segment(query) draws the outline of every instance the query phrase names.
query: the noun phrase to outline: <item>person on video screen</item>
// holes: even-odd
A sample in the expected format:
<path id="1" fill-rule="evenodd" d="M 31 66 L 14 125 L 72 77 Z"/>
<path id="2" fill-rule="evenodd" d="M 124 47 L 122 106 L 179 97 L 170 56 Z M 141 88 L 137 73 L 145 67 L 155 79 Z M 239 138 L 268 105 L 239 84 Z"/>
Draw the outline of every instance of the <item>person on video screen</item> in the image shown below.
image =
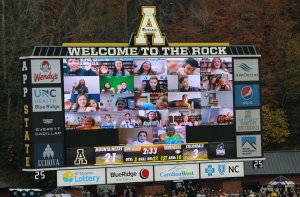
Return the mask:
<path id="1" fill-rule="evenodd" d="M 217 85 L 217 78 L 215 76 L 211 76 L 209 80 L 208 89 L 210 91 L 214 91 Z"/>
<path id="2" fill-rule="evenodd" d="M 137 140 L 136 139 L 133 143 L 133 145 L 148 144 L 154 144 L 148 141 L 147 140 L 147 132 L 145 131 L 141 131 L 138 133 Z"/>
<path id="3" fill-rule="evenodd" d="M 117 87 L 118 88 L 118 92 L 116 93 L 131 93 L 131 90 L 126 86 L 126 82 L 124 81 L 120 83 Z"/>
<path id="4" fill-rule="evenodd" d="M 120 125 L 120 128 L 135 128 L 136 123 L 134 119 L 131 119 L 131 117 L 130 113 L 126 113 L 125 116 L 125 120 L 122 121 Z"/>
<path id="5" fill-rule="evenodd" d="M 148 127 L 159 127 L 160 125 L 160 123 L 156 116 L 156 112 L 155 111 L 151 111 L 147 113 L 147 119 L 143 124 L 143 126 Z"/>
<path id="6" fill-rule="evenodd" d="M 88 107 L 88 99 L 86 95 L 84 94 L 79 94 L 76 99 L 76 111 L 79 112 L 86 112 L 86 108 Z"/>
<path id="7" fill-rule="evenodd" d="M 115 89 L 112 87 L 111 86 L 109 82 L 106 82 L 104 85 L 104 87 L 101 92 L 101 93 L 114 94 L 115 93 Z"/>
<path id="8" fill-rule="evenodd" d="M 198 61 L 193 58 L 189 58 L 185 60 L 185 65 L 184 63 L 183 67 L 179 68 L 177 72 L 178 75 L 199 75 L 199 74 L 196 70 L 199 66 L 199 65 Z"/>
<path id="9" fill-rule="evenodd" d="M 183 118 L 183 122 L 182 122 L 178 125 L 183 126 L 193 126 L 193 123 L 188 121 L 189 119 L 188 115 L 184 115 Z"/>
<path id="10" fill-rule="evenodd" d="M 126 110 L 126 100 L 119 98 L 116 102 L 115 104 L 117 108 L 117 111 L 121 111 Z"/>
<path id="11" fill-rule="evenodd" d="M 225 121 L 227 117 L 225 116 L 227 115 L 219 115 L 217 119 L 217 124 L 220 125 L 226 125 L 226 122 Z"/>
<path id="12" fill-rule="evenodd" d="M 66 61 L 67 61 L 67 65 L 69 69 L 66 70 L 65 74 L 69 75 L 80 76 L 97 76 L 97 75 L 93 70 L 89 69 L 88 70 L 80 68 L 80 64 L 81 64 L 80 58 L 67 58 Z M 88 64 L 87 67 L 89 66 Z"/>
<path id="13" fill-rule="evenodd" d="M 161 137 L 161 142 L 162 140 L 164 144 L 180 144 L 184 143 L 183 136 L 182 134 L 178 133 L 176 135 L 175 130 L 175 128 L 173 127 L 168 127 L 167 130 L 167 132 L 163 134 L 161 134 L 160 139 Z"/>
<path id="14" fill-rule="evenodd" d="M 161 70 L 159 71 L 153 71 L 152 68 L 151 62 L 147 61 L 145 61 L 141 66 L 137 72 L 135 73 L 138 75 L 156 75 L 163 74 L 165 71 L 165 66 L 163 61 L 160 62 L 161 66 Z"/>
<path id="15" fill-rule="evenodd" d="M 128 76 L 131 74 L 126 70 L 125 69 L 123 65 L 123 62 L 120 60 L 116 60 L 114 63 L 114 67 L 112 71 L 109 72 L 108 68 L 104 65 L 103 64 L 100 68 L 101 74 L 109 74 L 111 76 Z"/>
<path id="16" fill-rule="evenodd" d="M 72 89 L 72 94 L 76 93 L 75 92 L 76 90 L 78 94 L 84 94 L 88 93 L 88 88 L 85 84 L 85 80 L 84 79 L 80 79 L 78 85 L 77 84 L 75 81 Z"/>
<path id="17" fill-rule="evenodd" d="M 213 106 L 212 104 L 211 108 L 221 108 L 221 105 L 220 107 L 218 99 L 214 99 L 213 102 Z"/>
<path id="18" fill-rule="evenodd" d="M 176 107 L 184 107 L 188 109 L 191 109 L 191 105 L 188 103 L 189 97 L 187 94 L 183 94 L 182 96 L 182 100 L 178 101 L 175 103 Z"/>
<path id="19" fill-rule="evenodd" d="M 222 62 L 221 58 L 217 57 L 213 58 L 211 65 L 211 68 L 206 71 L 209 72 L 212 74 L 229 74 L 228 70 L 226 69 L 224 64 Z"/>
<path id="20" fill-rule="evenodd" d="M 189 81 L 188 76 L 184 75 L 186 76 L 183 76 L 179 78 L 179 82 L 182 86 L 179 91 L 182 92 L 188 92 L 199 91 L 200 87 L 195 87 L 189 86 Z"/>
<path id="21" fill-rule="evenodd" d="M 65 99 L 64 105 L 65 111 L 70 111 L 74 103 L 71 99 L 67 99 L 66 101 Z"/>
<path id="22" fill-rule="evenodd" d="M 105 122 L 102 123 L 101 126 L 103 129 L 108 128 L 115 128 L 117 123 L 116 121 L 111 121 L 112 118 L 110 114 L 106 114 L 105 117 Z"/>
<path id="23" fill-rule="evenodd" d="M 78 126 L 77 125 L 76 130 L 93 129 L 98 129 L 97 125 L 96 127 L 95 124 L 96 123 L 94 119 L 95 118 L 89 117 L 84 120 L 84 124 L 80 126 Z"/>
<path id="24" fill-rule="evenodd" d="M 166 118 L 163 120 L 161 120 L 161 115 L 158 111 L 154 112 L 156 111 L 151 111 L 147 113 L 147 118 L 145 122 L 144 120 L 143 126 L 148 127 L 157 127 L 166 126 L 168 123 L 168 118 Z"/>
<path id="25" fill-rule="evenodd" d="M 90 99 L 88 102 L 88 107 L 86 109 L 87 112 L 100 112 L 100 108 L 98 102 L 94 99 Z"/>
<path id="26" fill-rule="evenodd" d="M 135 103 L 135 107 L 141 109 L 147 110 L 164 109 L 168 109 L 168 96 L 165 94 L 158 96 L 156 101 L 155 105 L 151 103 L 140 103 L 138 100 L 140 97 L 142 93 L 135 93 L 135 98 L 134 96 Z"/>
<path id="27" fill-rule="evenodd" d="M 162 91 L 161 90 L 159 84 L 158 78 L 155 76 L 151 76 L 149 80 L 149 82 L 145 88 L 145 92 L 157 93 Z"/>
<path id="28" fill-rule="evenodd" d="M 232 91 L 232 87 L 230 81 L 223 78 L 220 78 L 218 84 L 215 89 L 215 91 Z"/>
<path id="29" fill-rule="evenodd" d="M 143 116 L 137 116 L 135 122 L 136 122 L 135 126 L 138 127 L 142 127 L 144 122 L 145 122 L 146 118 Z"/>

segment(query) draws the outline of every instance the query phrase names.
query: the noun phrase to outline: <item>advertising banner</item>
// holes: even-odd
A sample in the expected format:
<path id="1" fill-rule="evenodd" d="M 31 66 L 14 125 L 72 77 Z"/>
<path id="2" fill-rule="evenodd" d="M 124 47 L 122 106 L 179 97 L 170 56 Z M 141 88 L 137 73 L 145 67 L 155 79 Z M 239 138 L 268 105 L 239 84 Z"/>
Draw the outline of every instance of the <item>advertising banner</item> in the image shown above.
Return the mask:
<path id="1" fill-rule="evenodd" d="M 159 181 L 178 180 L 195 179 L 199 179 L 199 164 L 182 164 L 180 165 L 164 165 L 154 166 L 155 181 Z"/>
<path id="2" fill-rule="evenodd" d="M 138 166 L 134 167 L 130 167 L 114 168 L 107 168 L 107 184 L 121 183 L 132 182 L 146 182 L 153 181 L 153 166 Z"/>
<path id="3" fill-rule="evenodd" d="M 244 177 L 244 163 L 242 162 L 223 162 L 221 163 L 201 163 L 200 166 L 200 171 L 201 179 L 210 178 L 218 178 L 237 177 Z"/>
<path id="4" fill-rule="evenodd" d="M 98 169 L 90 169 L 70 170 L 58 170 L 57 173 L 57 186 L 66 186 L 85 185 L 92 185 L 105 184 L 105 168 L 100 168 Z"/>

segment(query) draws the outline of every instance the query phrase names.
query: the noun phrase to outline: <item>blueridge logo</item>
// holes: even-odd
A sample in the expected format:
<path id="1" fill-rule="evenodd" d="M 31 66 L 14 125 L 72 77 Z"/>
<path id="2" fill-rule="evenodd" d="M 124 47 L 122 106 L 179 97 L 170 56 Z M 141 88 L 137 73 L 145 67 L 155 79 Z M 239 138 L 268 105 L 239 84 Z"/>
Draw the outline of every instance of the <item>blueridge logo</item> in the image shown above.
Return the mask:
<path id="1" fill-rule="evenodd" d="M 124 172 L 119 173 L 115 172 L 111 172 L 110 175 L 112 177 L 132 177 L 137 176 L 137 173 L 135 172 L 126 171 Z"/>

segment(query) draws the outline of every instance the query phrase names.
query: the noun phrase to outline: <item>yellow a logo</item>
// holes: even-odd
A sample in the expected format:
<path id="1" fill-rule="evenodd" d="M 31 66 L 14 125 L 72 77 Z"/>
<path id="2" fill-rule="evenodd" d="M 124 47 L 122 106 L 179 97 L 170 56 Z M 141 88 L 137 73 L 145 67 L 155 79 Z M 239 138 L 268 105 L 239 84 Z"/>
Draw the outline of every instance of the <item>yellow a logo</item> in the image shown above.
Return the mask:
<path id="1" fill-rule="evenodd" d="M 165 36 L 162 36 L 162 34 L 157 22 L 156 17 L 156 6 L 142 6 L 141 9 L 141 15 L 143 16 L 136 36 L 134 36 L 134 45 L 139 46 L 146 46 L 148 43 L 147 35 L 152 35 L 152 46 L 164 46 L 165 44 Z"/>

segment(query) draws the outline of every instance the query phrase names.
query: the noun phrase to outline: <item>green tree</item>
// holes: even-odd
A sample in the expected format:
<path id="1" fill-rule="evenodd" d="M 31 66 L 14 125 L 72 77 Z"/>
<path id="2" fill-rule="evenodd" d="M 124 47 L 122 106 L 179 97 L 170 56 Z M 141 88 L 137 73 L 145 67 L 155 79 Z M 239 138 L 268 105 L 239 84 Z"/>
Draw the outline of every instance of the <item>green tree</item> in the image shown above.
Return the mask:
<path id="1" fill-rule="evenodd" d="M 264 150 L 273 150 L 280 149 L 278 145 L 280 145 L 285 142 L 290 133 L 288 129 L 289 128 L 289 124 L 287 122 L 287 118 L 284 111 L 281 109 L 272 110 L 268 105 L 263 105 L 262 108 L 262 120 L 263 140 L 263 144 Z"/>

